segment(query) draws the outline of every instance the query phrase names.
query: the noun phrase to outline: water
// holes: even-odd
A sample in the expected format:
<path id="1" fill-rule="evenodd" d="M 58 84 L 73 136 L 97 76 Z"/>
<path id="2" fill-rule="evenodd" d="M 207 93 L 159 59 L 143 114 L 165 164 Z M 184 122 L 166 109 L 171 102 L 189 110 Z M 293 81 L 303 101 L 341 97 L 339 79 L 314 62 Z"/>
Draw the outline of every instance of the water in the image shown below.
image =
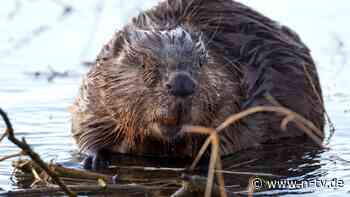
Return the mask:
<path id="1" fill-rule="evenodd" d="M 106 1 L 89 0 L 85 1 L 3 1 L 0 10 L 0 106 L 6 110 L 11 118 L 18 136 L 23 137 L 47 160 L 53 160 L 75 167 L 74 158 L 76 148 L 70 136 L 70 116 L 67 109 L 73 101 L 78 90 L 80 78 L 87 70 L 80 62 L 93 60 L 102 45 L 109 39 L 113 32 L 141 10 L 154 5 L 157 1 Z M 347 123 L 350 116 L 349 74 L 350 36 L 349 15 L 350 3 L 346 0 L 338 0 L 336 4 L 329 1 L 303 0 L 268 1 L 245 0 L 242 1 L 274 19 L 295 29 L 311 49 L 318 66 L 327 109 L 337 131 L 329 143 L 330 150 L 319 151 L 296 144 L 275 148 L 268 147 L 260 151 L 248 151 L 234 155 L 226 160 L 226 166 L 254 159 L 251 163 L 233 169 L 241 171 L 267 172 L 286 175 L 291 179 L 301 180 L 306 178 L 324 180 L 338 179 L 344 181 L 344 186 L 336 188 L 311 188 L 295 190 L 280 190 L 268 191 L 262 194 L 270 195 L 274 194 L 290 196 L 350 196 L 350 151 L 348 143 L 350 139 L 350 129 Z M 10 182 L 11 160 L 0 162 L 0 188 L 7 190 L 17 188 Z M 69 71 L 69 76 L 62 78 L 55 78 L 50 82 L 45 75 L 36 78 L 32 72 L 50 72 L 50 67 L 60 72 Z M 19 152 L 12 144 L 5 140 L 0 145 L 0 156 Z M 247 176 L 229 176 L 226 182 L 241 183 L 247 182 Z M 291 156 L 290 152 L 301 152 Z M 4 125 L 0 123 L 1 131 Z"/>

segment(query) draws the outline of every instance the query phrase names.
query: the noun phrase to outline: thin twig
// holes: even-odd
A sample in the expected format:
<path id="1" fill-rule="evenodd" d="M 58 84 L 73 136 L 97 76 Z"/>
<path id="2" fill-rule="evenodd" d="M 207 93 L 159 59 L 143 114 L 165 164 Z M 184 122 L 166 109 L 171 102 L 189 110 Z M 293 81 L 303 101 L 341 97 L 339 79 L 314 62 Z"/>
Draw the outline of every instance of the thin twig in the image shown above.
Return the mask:
<path id="1" fill-rule="evenodd" d="M 217 162 L 217 158 L 219 157 L 218 153 L 219 149 L 218 145 L 219 141 L 217 138 L 218 137 L 214 134 L 210 134 L 212 135 L 212 148 L 209 165 L 208 176 L 208 180 L 205 192 L 205 197 L 211 197 L 212 187 L 213 187 L 215 171 L 215 167 Z"/>
<path id="2" fill-rule="evenodd" d="M 215 170 L 217 178 L 219 183 L 220 195 L 222 197 L 227 197 L 227 193 L 226 192 L 224 178 L 222 172 L 221 153 L 220 155 L 219 145 L 218 147 L 218 151 L 217 149 L 218 155 L 218 157 L 216 163 L 216 169 L 218 170 Z M 217 138 L 219 144 L 219 139 L 217 136 Z"/>
<path id="3" fill-rule="evenodd" d="M 236 168 L 249 164 L 257 161 L 259 159 L 252 159 L 247 161 L 246 161 L 235 164 L 232 165 L 225 169 L 232 169 Z"/>
<path id="4" fill-rule="evenodd" d="M 220 194 L 223 197 L 227 197 L 227 196 L 224 185 L 224 180 L 221 172 L 221 164 L 219 144 L 220 142 L 218 134 L 213 128 L 200 127 L 196 127 L 186 126 L 184 130 L 186 132 L 206 134 L 207 134 L 211 135 L 206 139 L 212 144 L 212 152 L 211 152 L 209 165 L 208 176 L 207 180 L 208 180 L 205 192 L 205 197 L 210 197 L 211 195 L 213 184 L 215 171 L 219 182 Z M 194 163 L 198 162 L 200 158 L 201 157 L 197 157 L 192 164 L 190 169 L 192 169 L 195 167 Z M 200 151 L 204 153 L 205 149 L 203 151 L 202 147 Z M 216 172 L 215 168 L 217 168 L 219 171 Z"/>
<path id="5" fill-rule="evenodd" d="M 323 148 L 325 148 L 323 144 L 322 139 L 324 137 L 324 133 L 310 121 L 306 119 L 300 115 L 295 112 L 294 112 L 289 109 L 282 106 L 271 94 L 267 93 L 264 94 L 266 95 L 264 95 L 266 99 L 276 106 L 281 107 L 285 109 L 286 116 L 293 116 L 293 119 L 288 118 L 292 121 L 295 119 L 295 121 L 296 125 L 307 134 L 310 136 L 308 137 L 314 138 L 313 140 L 319 145 Z M 283 121 L 282 120 L 282 124 L 289 124 L 287 123 L 289 122 L 283 123 Z M 307 126 L 309 129 L 305 129 L 305 126 Z M 310 129 L 313 130 L 311 132 Z M 317 136 L 315 137 L 315 133 Z M 281 126 L 282 127 L 284 125 L 281 125 Z M 288 115 L 287 113 L 288 111 Z"/>
<path id="6" fill-rule="evenodd" d="M 255 190 L 255 185 L 254 183 L 255 177 L 250 177 L 250 180 L 249 178 L 247 189 L 248 197 L 253 197 L 253 194 Z"/>
<path id="7" fill-rule="evenodd" d="M 0 143 L 6 136 L 7 138 L 8 133 L 7 128 L 3 134 L 2 134 L 0 138 Z"/>
<path id="8" fill-rule="evenodd" d="M 13 128 L 11 123 L 6 113 L 0 108 L 0 114 L 4 121 L 6 126 L 6 132 L 8 132 L 8 139 L 20 148 L 22 149 L 23 153 L 27 155 L 43 169 L 52 179 L 67 195 L 71 197 L 75 197 L 77 195 L 71 191 L 61 180 L 57 175 L 50 170 L 48 166 L 41 158 L 37 153 L 32 150 L 32 149 L 27 143 L 23 137 L 21 142 L 20 140 L 19 140 L 15 137 Z"/>
<path id="9" fill-rule="evenodd" d="M 136 170 L 151 171 L 168 171 L 179 172 L 183 172 L 187 169 L 183 168 L 176 168 L 160 167 L 155 167 L 139 166 L 118 166 L 112 165 L 108 167 L 111 169 L 132 169 Z"/>
<path id="10" fill-rule="evenodd" d="M 206 151 L 207 148 L 211 142 L 211 140 L 212 139 L 208 138 L 206 140 L 199 151 L 194 161 L 193 160 L 191 167 L 190 165 L 190 170 L 193 171 L 197 165 L 200 160 L 202 156 Z M 193 128 L 187 128 L 189 130 Z"/>
<path id="11" fill-rule="evenodd" d="M 281 177 L 283 176 L 267 173 L 251 172 L 237 171 L 221 170 L 217 170 L 217 172 L 220 172 L 224 174 L 228 174 L 243 175 L 258 176 L 273 177 Z"/>
<path id="12" fill-rule="evenodd" d="M 281 125 L 282 126 L 280 126 L 283 131 L 286 131 L 287 129 L 288 123 L 294 120 L 295 118 L 295 116 L 291 114 L 289 115 L 288 115 L 282 120 Z"/>
<path id="13" fill-rule="evenodd" d="M 34 175 L 34 180 L 31 185 L 31 187 L 33 187 L 40 183 L 40 184 L 44 184 L 45 183 L 43 179 L 39 176 L 38 172 L 33 168 L 31 170 L 33 177 Z"/>
<path id="14" fill-rule="evenodd" d="M 280 113 L 286 115 L 292 115 L 296 117 L 292 120 L 292 121 L 296 123 L 301 123 L 296 126 L 304 125 L 302 129 L 307 135 L 313 139 L 315 143 L 319 145 L 320 147 L 325 148 L 322 141 L 321 137 L 323 136 L 323 132 L 312 123 L 311 121 L 307 120 L 300 115 L 284 107 L 266 106 L 256 106 L 258 107 L 253 107 L 236 114 L 233 115 L 228 118 L 217 128 L 218 132 L 219 132 L 224 129 L 230 125 L 247 116 L 260 112 L 273 112 Z M 306 125 L 310 129 L 308 130 L 304 130 L 304 129 Z"/>
<path id="15" fill-rule="evenodd" d="M 0 162 L 1 162 L 8 159 L 21 156 L 22 155 L 24 154 L 21 152 L 19 153 L 17 153 L 5 156 L 1 157 L 0 158 Z"/>

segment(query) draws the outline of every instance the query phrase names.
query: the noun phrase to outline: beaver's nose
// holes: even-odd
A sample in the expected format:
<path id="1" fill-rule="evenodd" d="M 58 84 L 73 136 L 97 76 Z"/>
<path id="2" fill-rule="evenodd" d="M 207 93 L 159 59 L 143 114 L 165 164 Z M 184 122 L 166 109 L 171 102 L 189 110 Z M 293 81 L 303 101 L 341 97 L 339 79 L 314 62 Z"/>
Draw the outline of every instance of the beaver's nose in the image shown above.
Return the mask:
<path id="1" fill-rule="evenodd" d="M 171 78 L 171 79 L 167 84 L 166 82 L 166 87 L 171 95 L 181 97 L 186 97 L 192 95 L 195 91 L 196 85 L 194 81 L 191 77 L 186 74 L 176 74 L 175 76 Z"/>

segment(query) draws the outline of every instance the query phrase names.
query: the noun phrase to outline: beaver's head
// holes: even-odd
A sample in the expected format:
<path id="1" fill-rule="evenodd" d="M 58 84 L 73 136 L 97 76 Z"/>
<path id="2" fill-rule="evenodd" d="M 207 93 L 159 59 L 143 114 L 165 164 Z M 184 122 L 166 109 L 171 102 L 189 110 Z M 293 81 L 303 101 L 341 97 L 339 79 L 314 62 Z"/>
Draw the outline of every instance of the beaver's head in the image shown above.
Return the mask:
<path id="1" fill-rule="evenodd" d="M 234 87 L 227 81 L 228 75 L 227 71 L 223 71 L 223 66 L 213 65 L 200 34 L 193 34 L 181 27 L 168 30 L 151 30 L 127 29 L 124 33 L 124 39 L 123 44 L 106 74 L 107 83 L 110 87 L 106 89 L 109 102 L 113 102 L 111 110 L 115 115 L 120 123 L 120 127 L 131 137 L 147 135 L 166 140 L 176 139 L 185 124 L 200 125 L 210 125 L 224 101 L 225 91 L 230 93 L 230 89 L 223 90 L 227 87 Z"/>

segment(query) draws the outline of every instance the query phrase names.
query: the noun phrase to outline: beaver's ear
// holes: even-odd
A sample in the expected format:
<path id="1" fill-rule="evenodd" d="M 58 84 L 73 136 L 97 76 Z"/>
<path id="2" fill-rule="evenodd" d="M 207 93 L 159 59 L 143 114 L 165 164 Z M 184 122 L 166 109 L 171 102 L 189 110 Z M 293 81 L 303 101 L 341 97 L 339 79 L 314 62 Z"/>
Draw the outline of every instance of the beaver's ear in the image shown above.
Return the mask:
<path id="1" fill-rule="evenodd" d="M 97 61 L 105 61 L 114 57 L 118 56 L 122 48 L 124 40 L 123 37 L 123 33 L 120 31 L 113 36 L 113 38 L 105 45 L 104 45 L 97 58 Z"/>

